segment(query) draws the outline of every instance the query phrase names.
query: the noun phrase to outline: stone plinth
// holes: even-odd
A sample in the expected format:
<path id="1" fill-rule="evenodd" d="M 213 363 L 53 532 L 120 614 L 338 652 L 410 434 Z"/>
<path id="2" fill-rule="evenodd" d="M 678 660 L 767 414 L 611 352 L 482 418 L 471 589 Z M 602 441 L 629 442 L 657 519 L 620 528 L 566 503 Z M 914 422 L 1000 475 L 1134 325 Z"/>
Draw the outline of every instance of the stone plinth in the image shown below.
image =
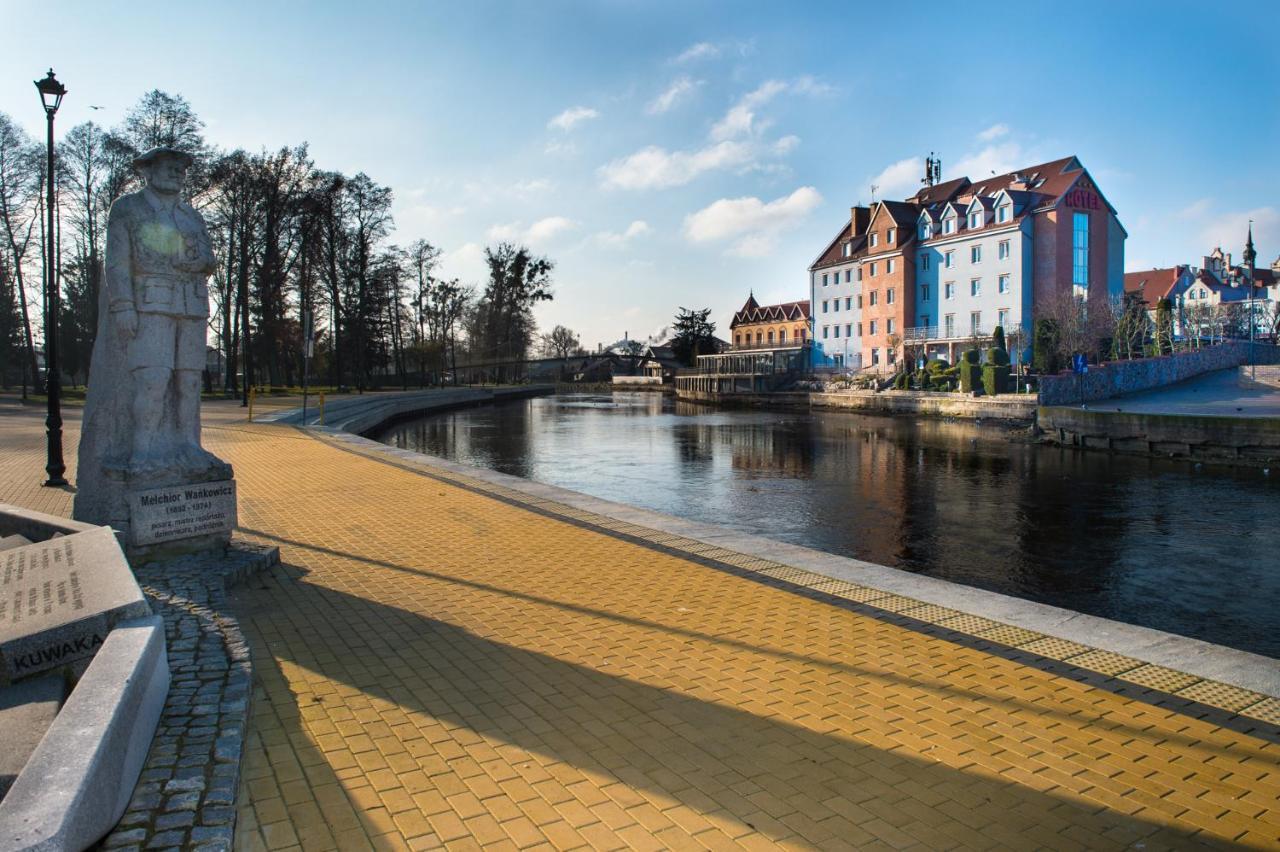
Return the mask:
<path id="1" fill-rule="evenodd" d="M 110 529 L 104 527 L 0 551 L 0 685 L 70 665 L 93 656 L 106 640 L 108 633 L 120 621 L 150 615 L 150 609 Z"/>

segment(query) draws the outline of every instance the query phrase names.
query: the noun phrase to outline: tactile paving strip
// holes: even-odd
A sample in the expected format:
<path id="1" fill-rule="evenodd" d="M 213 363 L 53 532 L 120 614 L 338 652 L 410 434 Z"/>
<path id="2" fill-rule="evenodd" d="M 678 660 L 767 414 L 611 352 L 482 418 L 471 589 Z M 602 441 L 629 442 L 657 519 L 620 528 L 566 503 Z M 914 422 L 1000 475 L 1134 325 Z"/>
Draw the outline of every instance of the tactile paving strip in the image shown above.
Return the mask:
<path id="1" fill-rule="evenodd" d="M 1026 651 L 1054 660 L 1063 660 L 1090 651 L 1089 647 L 1081 644 L 1055 637 L 1046 637 L 1018 646 L 1019 650 Z"/>
<path id="2" fill-rule="evenodd" d="M 1279 726 L 1280 726 L 1280 699 L 1269 697 L 1257 703 L 1243 709 L 1240 714 Z"/>
<path id="3" fill-rule="evenodd" d="M 1112 676 L 1135 669 L 1143 665 L 1141 661 L 1105 650 L 1095 649 L 1080 655 L 1068 658 L 1066 662 L 1081 668 Z"/>
<path id="4" fill-rule="evenodd" d="M 1189 686 L 1200 680 L 1198 677 L 1153 664 L 1147 664 L 1135 669 L 1121 674 L 1120 678 L 1129 682 L 1171 693 Z"/>
<path id="5" fill-rule="evenodd" d="M 1017 647 L 1025 643 L 1042 638 L 1042 634 L 1023 628 L 1010 625 L 998 624 L 997 626 L 983 631 L 977 634 L 979 638 L 986 639 L 1013 647 Z"/>
<path id="6" fill-rule="evenodd" d="M 1203 680 L 1175 692 L 1177 696 L 1234 712 L 1238 712 L 1248 707 L 1255 705 L 1266 697 L 1258 693 L 1214 681 Z"/>

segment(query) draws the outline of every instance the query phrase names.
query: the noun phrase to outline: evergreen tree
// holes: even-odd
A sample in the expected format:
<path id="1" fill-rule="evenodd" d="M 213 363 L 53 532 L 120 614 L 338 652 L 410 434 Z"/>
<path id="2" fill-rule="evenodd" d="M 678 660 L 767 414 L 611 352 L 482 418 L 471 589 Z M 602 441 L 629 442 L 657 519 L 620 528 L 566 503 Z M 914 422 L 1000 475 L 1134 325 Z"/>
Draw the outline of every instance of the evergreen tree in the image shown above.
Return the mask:
<path id="1" fill-rule="evenodd" d="M 675 357 L 687 366 L 695 366 L 697 355 L 712 354 L 716 351 L 715 324 L 707 320 L 712 309 L 692 310 L 680 307 L 673 323 L 673 336 L 671 344 Z"/>

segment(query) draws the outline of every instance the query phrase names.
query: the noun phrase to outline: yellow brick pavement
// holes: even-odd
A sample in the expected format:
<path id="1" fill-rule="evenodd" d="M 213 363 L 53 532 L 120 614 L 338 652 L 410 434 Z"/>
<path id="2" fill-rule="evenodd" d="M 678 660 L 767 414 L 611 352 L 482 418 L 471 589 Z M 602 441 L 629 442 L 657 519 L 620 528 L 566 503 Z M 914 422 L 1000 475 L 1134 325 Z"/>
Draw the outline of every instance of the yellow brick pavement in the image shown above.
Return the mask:
<path id="1" fill-rule="evenodd" d="M 287 427 L 239 423 L 237 408 L 206 405 L 206 444 L 237 466 L 243 534 L 281 545 L 283 567 L 233 595 L 253 646 L 256 686 L 237 841 L 240 849 L 469 848 L 1086 848 L 1280 845 L 1280 753 L 1274 727 L 1207 711 L 1140 687 L 1058 671 L 891 616 L 878 617 L 722 571 L 645 542 L 630 541 L 339 448 Z M 39 420 L 0 412 L 0 500 L 66 513 L 70 498 L 38 487 Z M 1142 676 L 1166 684 L 1163 670 Z M 976 622 L 966 632 L 999 630 Z M 912 612 L 910 601 L 886 607 Z"/>

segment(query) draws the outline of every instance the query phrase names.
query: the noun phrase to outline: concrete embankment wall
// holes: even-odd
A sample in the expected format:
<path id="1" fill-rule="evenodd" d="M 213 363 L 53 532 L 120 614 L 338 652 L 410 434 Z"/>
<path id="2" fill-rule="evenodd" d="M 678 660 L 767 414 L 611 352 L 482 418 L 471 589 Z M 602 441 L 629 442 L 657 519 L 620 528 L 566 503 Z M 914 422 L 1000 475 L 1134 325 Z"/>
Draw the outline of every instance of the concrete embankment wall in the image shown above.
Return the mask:
<path id="1" fill-rule="evenodd" d="M 324 426 L 333 430 L 365 435 L 374 432 L 395 421 L 431 413 L 512 399 L 519 399 L 555 393 L 555 385 L 528 385 L 508 388 L 464 388 L 397 393 L 378 393 L 332 401 L 325 407 Z M 280 422 L 302 424 L 301 411 L 296 409 L 272 418 Z M 317 410 L 313 407 L 308 412 L 305 425 L 316 425 L 320 422 Z"/>
<path id="2" fill-rule="evenodd" d="M 1038 423 L 1048 441 L 1068 446 L 1124 452 L 1212 460 L 1259 462 L 1280 461 L 1280 418 L 1209 416 L 1098 411 L 1064 406 L 1051 406 L 1038 409 Z"/>
<path id="3" fill-rule="evenodd" d="M 975 397 L 949 393 L 906 391 L 886 391 L 877 393 L 866 390 L 841 393 L 812 393 L 810 397 L 812 407 L 850 410 L 879 414 L 905 414 L 976 419 L 989 419 L 1022 422 L 1031 422 L 1035 415 L 1036 403 L 1034 395 L 1017 396 Z"/>
<path id="4" fill-rule="evenodd" d="M 881 415 L 913 415 L 998 420 L 1030 423 L 1035 416 L 1036 404 L 1034 396 L 973 397 L 956 394 L 908 391 L 855 391 L 836 393 L 784 392 L 761 394 L 729 394 L 680 390 L 677 395 L 679 400 L 745 407 L 800 409 L 831 409 Z"/>
<path id="5" fill-rule="evenodd" d="M 1092 366 L 1081 378 L 1069 373 L 1041 377 L 1039 385 L 1040 405 L 1045 406 L 1072 405 L 1165 386 L 1205 373 L 1250 363 L 1250 344 L 1246 341 L 1232 341 L 1194 351 L 1165 356 L 1113 362 L 1097 367 Z M 1257 364 L 1280 364 L 1280 347 L 1267 344 L 1253 344 L 1253 358 Z"/>

